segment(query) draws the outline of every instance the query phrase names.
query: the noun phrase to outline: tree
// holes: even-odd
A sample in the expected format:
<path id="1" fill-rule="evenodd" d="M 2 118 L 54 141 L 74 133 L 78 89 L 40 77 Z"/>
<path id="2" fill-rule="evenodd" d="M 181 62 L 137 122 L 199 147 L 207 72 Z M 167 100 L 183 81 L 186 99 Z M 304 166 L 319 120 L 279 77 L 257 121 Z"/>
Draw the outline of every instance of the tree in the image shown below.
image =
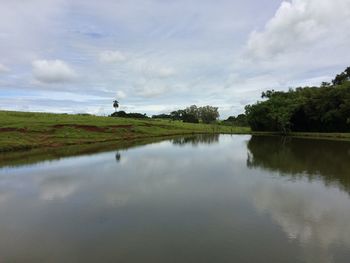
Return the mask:
<path id="1" fill-rule="evenodd" d="M 119 112 L 115 112 L 109 116 L 114 117 L 129 118 L 146 119 L 149 117 L 144 113 L 145 114 L 139 113 L 127 113 L 124 111 L 117 111 Z"/>
<path id="2" fill-rule="evenodd" d="M 217 107 L 213 107 L 208 105 L 209 106 L 200 107 L 198 110 L 199 116 L 202 121 L 202 122 L 206 123 L 210 123 L 215 121 L 219 116 L 218 108 Z"/>
<path id="3" fill-rule="evenodd" d="M 227 119 L 222 122 L 225 124 L 237 126 L 244 127 L 249 126 L 247 120 L 247 116 L 244 114 L 239 114 L 237 117 L 233 116 L 228 117 Z"/>
<path id="4" fill-rule="evenodd" d="M 268 98 L 272 97 L 275 93 L 275 91 L 273 90 L 267 90 L 266 92 L 262 92 L 261 98 Z"/>
<path id="5" fill-rule="evenodd" d="M 182 117 L 183 122 L 190 123 L 199 123 L 199 119 L 194 115 L 189 113 L 184 113 Z"/>
<path id="6" fill-rule="evenodd" d="M 113 101 L 113 106 L 115 109 L 116 112 L 117 110 L 117 109 L 119 106 L 119 102 L 116 100 Z"/>
<path id="7" fill-rule="evenodd" d="M 152 115 L 152 118 L 155 119 L 172 119 L 172 116 L 167 114 L 160 114 L 158 115 Z"/>
<path id="8" fill-rule="evenodd" d="M 187 115 L 191 115 L 198 119 L 200 118 L 200 114 L 199 109 L 196 105 L 191 105 L 191 106 L 186 108 L 185 111 L 185 112 Z"/>
<path id="9" fill-rule="evenodd" d="M 116 100 L 114 100 L 113 103 L 113 107 L 115 108 L 115 112 L 116 112 L 118 107 L 119 107 L 119 102 Z"/>
<path id="10" fill-rule="evenodd" d="M 183 110 L 175 110 L 177 111 L 172 111 L 170 114 L 172 120 L 183 120 L 183 116 L 185 111 Z"/>
<path id="11" fill-rule="evenodd" d="M 340 85 L 344 83 L 346 81 L 350 80 L 350 67 L 348 67 L 345 71 L 337 75 L 336 76 L 334 80 L 332 80 L 333 85 Z"/>
<path id="12" fill-rule="evenodd" d="M 346 71 L 343 71 L 348 75 L 346 76 L 350 77 L 350 67 L 346 67 L 348 68 L 344 70 Z"/>
<path id="13" fill-rule="evenodd" d="M 199 110 L 197 106 L 195 105 L 191 105 L 191 106 L 186 108 L 183 113 L 182 116 L 182 118 L 183 122 L 194 123 L 199 123 Z"/>
<path id="14" fill-rule="evenodd" d="M 333 84 L 324 83 L 319 87 L 308 87 L 292 89 L 286 92 L 282 92 L 270 91 L 264 92 L 262 97 L 268 99 L 264 101 L 259 101 L 255 104 L 246 106 L 247 121 L 253 131 L 276 131 L 286 133 L 290 131 L 311 132 L 350 132 L 350 74 L 350 67 L 343 72 L 338 74 L 332 82 Z"/>
<path id="15" fill-rule="evenodd" d="M 322 82 L 321 85 L 321 87 L 327 87 L 331 86 L 331 83 L 327 82 Z"/>
<path id="16" fill-rule="evenodd" d="M 183 110 L 177 110 L 170 113 L 170 116 L 172 120 L 182 120 L 183 122 L 198 123 L 199 123 L 200 120 L 205 123 L 210 123 L 216 120 L 219 116 L 218 108 L 216 107 L 209 106 L 201 107 L 197 107 L 196 105 L 192 105 Z M 164 115 L 167 116 L 168 118 L 168 115 Z"/>

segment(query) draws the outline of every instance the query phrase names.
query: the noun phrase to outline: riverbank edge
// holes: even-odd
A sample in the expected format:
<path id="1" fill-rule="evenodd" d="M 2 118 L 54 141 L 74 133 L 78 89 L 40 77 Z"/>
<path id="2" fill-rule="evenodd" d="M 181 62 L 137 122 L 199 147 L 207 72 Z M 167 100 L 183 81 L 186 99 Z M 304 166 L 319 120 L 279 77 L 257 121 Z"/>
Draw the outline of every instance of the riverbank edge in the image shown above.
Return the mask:
<path id="1" fill-rule="evenodd" d="M 204 135 L 220 136 L 220 133 L 178 133 L 180 134 L 175 134 L 160 136 L 134 137 L 136 138 L 125 140 L 121 139 L 101 142 L 97 142 L 82 144 L 74 144 L 57 147 L 39 147 L 23 150 L 0 152 L 0 168 L 9 167 L 14 167 L 18 165 L 26 165 L 49 160 L 57 160 L 65 157 L 95 154 L 100 152 L 121 151 L 141 146 L 179 138 L 190 137 Z M 242 133 L 237 133 L 235 135 L 245 135 Z M 223 134 L 233 135 L 235 134 L 222 133 Z"/>
<path id="2" fill-rule="evenodd" d="M 147 118 L 132 118 L 110 117 L 79 114 L 62 114 L 30 112 L 0 111 L 0 152 L 8 152 L 28 150 L 36 148 L 51 148 L 63 147 L 71 145 L 82 145 L 109 142 L 113 143 L 140 139 L 165 137 L 181 135 L 204 134 L 245 134 L 250 132 L 250 128 L 224 125 L 217 123 L 210 124 L 200 123 L 185 123 L 181 121 Z"/>
<path id="3" fill-rule="evenodd" d="M 167 138 L 177 136 L 185 136 L 199 134 L 225 134 L 268 135 L 294 137 L 299 138 L 320 139 L 350 141 L 350 133 L 341 133 L 291 132 L 286 135 L 278 132 L 257 132 L 253 131 L 248 127 L 241 127 L 225 125 L 219 122 L 215 124 L 207 124 L 201 123 L 197 124 L 178 121 L 159 119 L 141 119 L 108 117 L 88 115 L 59 114 L 49 113 L 0 111 L 0 153 L 23 151 L 41 148 L 60 148 L 74 145 L 79 146 L 101 143 L 122 144 L 129 141 L 157 138 Z"/>
<path id="4" fill-rule="evenodd" d="M 308 132 L 291 132 L 287 134 L 285 134 L 277 132 L 250 132 L 249 134 L 257 136 L 274 136 L 289 137 L 294 138 L 315 139 L 330 140 L 345 141 L 350 141 L 350 133 L 328 133 Z"/>
<path id="5" fill-rule="evenodd" d="M 45 144 L 29 145 L 18 145 L 2 147 L 0 145 L 0 153 L 2 154 L 14 152 L 19 152 L 28 151 L 36 149 L 48 149 L 61 148 L 71 146 L 84 146 L 96 144 L 111 143 L 116 146 L 118 146 L 119 142 L 122 146 L 126 142 L 132 142 L 142 140 L 146 140 L 159 139 L 159 140 L 182 136 L 200 135 L 207 134 L 218 134 L 241 135 L 250 135 L 250 132 L 239 131 L 231 132 L 233 133 L 227 132 L 196 132 L 190 131 L 192 132 L 182 132 L 170 133 L 155 135 L 135 136 L 122 138 L 95 140 L 80 142 L 81 141 L 73 142 L 64 142 L 54 143 L 50 145 Z"/>
<path id="6" fill-rule="evenodd" d="M 50 145 L 41 144 L 35 145 L 27 145 L 7 147 L 0 147 L 0 153 L 18 152 L 23 151 L 27 151 L 35 149 L 39 149 L 60 148 L 70 146 L 83 146 L 95 144 L 111 143 L 116 146 L 119 144 L 123 145 L 126 142 L 130 142 L 142 140 L 162 139 L 166 139 L 178 136 L 185 136 L 207 134 L 214 134 L 243 135 L 266 136 L 276 136 L 297 138 L 312 139 L 316 139 L 344 141 L 350 141 L 350 133 L 316 133 L 311 132 L 307 133 L 301 132 L 292 132 L 287 134 L 283 134 L 276 132 L 248 132 L 244 131 L 224 132 L 201 132 L 203 131 L 196 132 L 193 131 L 189 132 L 181 132 L 153 135 L 137 136 L 122 138 L 111 139 L 95 140 L 88 141 L 82 142 L 62 142 Z"/>
<path id="7" fill-rule="evenodd" d="M 61 146 L 47 147 L 48 146 L 37 147 L 33 147 L 29 149 L 19 149 L 12 151 L 0 152 L 0 168 L 34 163 L 47 160 L 56 160 L 64 157 L 86 155 L 109 151 L 117 151 L 159 142 L 178 138 L 178 137 L 202 135 L 218 135 L 222 134 L 231 135 L 271 136 L 277 136 L 282 137 L 280 133 L 264 132 L 247 132 L 225 133 L 192 132 L 190 133 L 181 133 L 152 136 L 141 136 L 125 139 L 98 141 L 81 144 L 69 144 Z M 302 133 L 298 134 L 294 133 L 283 137 L 286 138 L 292 138 L 315 139 L 330 140 L 337 141 L 341 140 L 346 141 L 350 141 L 350 134 L 345 133 L 341 134 L 324 134 Z"/>

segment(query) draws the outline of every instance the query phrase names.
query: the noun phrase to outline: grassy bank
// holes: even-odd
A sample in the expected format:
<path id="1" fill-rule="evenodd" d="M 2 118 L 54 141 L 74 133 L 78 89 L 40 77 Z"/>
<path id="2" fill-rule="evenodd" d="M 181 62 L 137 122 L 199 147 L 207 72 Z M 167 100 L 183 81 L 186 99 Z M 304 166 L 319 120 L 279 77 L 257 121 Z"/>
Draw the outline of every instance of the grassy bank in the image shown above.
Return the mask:
<path id="1" fill-rule="evenodd" d="M 58 160 L 62 158 L 76 156 L 81 156 L 99 153 L 100 152 L 112 152 L 121 151 L 135 147 L 139 147 L 148 144 L 156 143 L 164 140 L 164 137 L 154 137 L 150 138 L 131 140 L 127 140 L 112 142 L 107 142 L 87 144 L 77 145 L 72 145 L 61 147 L 44 147 L 36 148 L 24 151 L 16 151 L 0 152 L 0 168 L 7 167 L 13 167 L 33 164 L 38 162 Z"/>
<path id="2" fill-rule="evenodd" d="M 251 132 L 249 128 L 235 127 L 219 125 L 203 124 L 192 124 L 175 121 L 152 119 L 141 120 L 137 119 L 104 117 L 85 115 L 56 114 L 6 111 L 0 111 L 0 151 L 11 151 L 47 147 L 55 147 L 71 145 L 78 145 L 105 142 L 120 142 L 138 139 L 190 134 L 209 133 L 244 134 Z"/>

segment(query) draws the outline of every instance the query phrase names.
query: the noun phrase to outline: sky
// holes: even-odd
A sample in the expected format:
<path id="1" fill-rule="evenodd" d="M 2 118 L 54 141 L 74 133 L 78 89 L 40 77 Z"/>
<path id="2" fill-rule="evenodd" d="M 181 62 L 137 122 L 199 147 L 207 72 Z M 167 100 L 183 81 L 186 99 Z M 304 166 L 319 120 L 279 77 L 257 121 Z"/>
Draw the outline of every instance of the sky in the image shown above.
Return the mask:
<path id="1" fill-rule="evenodd" d="M 292 87 L 318 85 L 323 81 L 330 81 L 334 76 L 350 65 L 350 0 L 175 0 L 0 0 L 0 110 L 39 111 L 66 113 L 89 113 L 101 115 L 111 114 L 114 110 L 112 106 L 114 98 L 120 102 L 120 110 L 153 114 L 165 113 L 194 104 L 199 106 L 210 105 L 218 107 L 222 118 L 243 113 L 245 105 L 253 103 L 260 99 L 261 92 L 268 89 L 287 90 Z"/>

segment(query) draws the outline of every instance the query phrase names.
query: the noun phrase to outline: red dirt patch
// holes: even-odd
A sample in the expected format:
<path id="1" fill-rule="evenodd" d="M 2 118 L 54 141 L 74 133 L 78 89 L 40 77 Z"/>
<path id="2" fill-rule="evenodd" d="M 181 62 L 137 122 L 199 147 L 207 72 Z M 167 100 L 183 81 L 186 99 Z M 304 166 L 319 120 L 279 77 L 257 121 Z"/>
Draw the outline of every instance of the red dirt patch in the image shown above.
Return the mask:
<path id="1" fill-rule="evenodd" d="M 60 124 L 52 126 L 57 129 L 58 128 L 70 127 L 78 129 L 81 129 L 89 131 L 98 132 L 103 132 L 107 129 L 104 127 L 99 127 L 91 125 L 84 125 L 68 124 Z"/>
<path id="2" fill-rule="evenodd" d="M 88 125 L 68 124 L 56 124 L 58 125 L 53 125 L 52 128 L 57 129 L 67 127 L 69 127 L 77 129 L 81 129 L 92 132 L 113 132 L 113 130 L 118 129 L 129 129 L 129 130 L 133 128 L 133 125 L 112 125 L 100 127 L 92 125 Z M 0 132 L 19 132 L 23 133 L 32 132 L 37 132 L 47 134 L 54 132 L 54 130 L 38 131 L 30 131 L 26 128 L 25 128 L 24 128 L 2 127 L 4 128 L 0 128 Z"/>
<path id="3" fill-rule="evenodd" d="M 3 128 L 0 128 L 0 132 L 15 132 L 13 131 L 18 132 L 25 132 L 23 133 L 27 132 L 27 129 L 25 128 L 16 128 L 7 127 Z"/>
<path id="4" fill-rule="evenodd" d="M 53 128 L 59 128 L 70 127 L 78 129 L 82 129 L 87 131 L 96 132 L 107 132 L 109 128 L 122 128 L 131 129 L 132 127 L 132 125 L 114 125 L 101 127 L 90 125 L 86 125 L 68 124 L 57 124 L 59 125 L 54 125 Z"/>

